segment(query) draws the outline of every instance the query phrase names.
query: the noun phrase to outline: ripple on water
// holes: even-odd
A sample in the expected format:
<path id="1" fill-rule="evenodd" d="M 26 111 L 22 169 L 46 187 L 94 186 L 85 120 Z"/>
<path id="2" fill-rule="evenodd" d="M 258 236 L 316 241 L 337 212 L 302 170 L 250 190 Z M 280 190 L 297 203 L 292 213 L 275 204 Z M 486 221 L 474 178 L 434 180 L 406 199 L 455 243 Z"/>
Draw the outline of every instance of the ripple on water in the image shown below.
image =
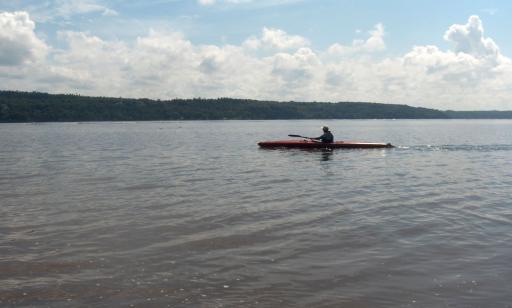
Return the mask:
<path id="1" fill-rule="evenodd" d="M 348 136 L 400 144 L 398 148 L 372 151 L 269 151 L 257 149 L 256 139 L 275 138 L 303 129 L 305 135 L 316 121 L 184 122 L 112 123 L 25 125 L 0 125 L 0 306 L 25 307 L 49 306 L 56 307 L 168 307 L 399 307 L 408 306 L 437 307 L 507 307 L 512 300 L 510 293 L 512 250 L 510 236 L 512 217 L 509 200 L 512 171 L 507 167 L 512 161 L 508 136 L 496 132 L 510 130 L 512 122 L 416 121 L 333 121 L 329 124 Z M 460 144 L 470 136 L 475 144 Z"/>

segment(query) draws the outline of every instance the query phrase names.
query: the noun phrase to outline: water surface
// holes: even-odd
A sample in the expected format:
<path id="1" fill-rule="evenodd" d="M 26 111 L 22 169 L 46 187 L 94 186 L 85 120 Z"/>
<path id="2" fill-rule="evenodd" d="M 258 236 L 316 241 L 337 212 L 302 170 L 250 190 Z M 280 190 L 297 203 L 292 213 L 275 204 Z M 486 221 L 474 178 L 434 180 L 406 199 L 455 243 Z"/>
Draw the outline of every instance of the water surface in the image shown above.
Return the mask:
<path id="1" fill-rule="evenodd" d="M 0 124 L 0 307 L 407 307 L 511 307 L 512 221 L 512 120 L 378 120 L 345 121 L 225 121 L 27 124 Z M 319 135 L 323 124 L 329 125 L 336 139 L 390 142 L 398 147 L 391 149 L 318 151 L 258 149 L 257 141 L 287 138 L 286 134 Z"/>

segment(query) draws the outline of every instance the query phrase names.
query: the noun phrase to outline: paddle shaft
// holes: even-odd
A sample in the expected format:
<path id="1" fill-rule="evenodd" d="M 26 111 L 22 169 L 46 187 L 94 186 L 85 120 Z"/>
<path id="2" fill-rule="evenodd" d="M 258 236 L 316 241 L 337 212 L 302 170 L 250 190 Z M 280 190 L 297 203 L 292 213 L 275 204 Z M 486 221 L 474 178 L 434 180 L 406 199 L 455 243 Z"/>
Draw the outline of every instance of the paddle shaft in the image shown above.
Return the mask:
<path id="1" fill-rule="evenodd" d="M 292 137 L 304 138 L 309 139 L 313 139 L 315 138 L 303 136 L 300 135 L 290 134 L 287 136 Z"/>

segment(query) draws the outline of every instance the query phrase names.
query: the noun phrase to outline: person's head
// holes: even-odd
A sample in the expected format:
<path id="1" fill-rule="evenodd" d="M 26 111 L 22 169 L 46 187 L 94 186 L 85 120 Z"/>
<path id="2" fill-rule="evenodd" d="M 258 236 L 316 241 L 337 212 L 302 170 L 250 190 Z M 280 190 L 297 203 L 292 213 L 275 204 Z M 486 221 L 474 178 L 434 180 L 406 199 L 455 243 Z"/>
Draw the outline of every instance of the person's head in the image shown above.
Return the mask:
<path id="1" fill-rule="evenodd" d="M 326 126 L 323 126 L 322 129 L 324 132 L 328 132 L 329 130 L 330 129 Z"/>

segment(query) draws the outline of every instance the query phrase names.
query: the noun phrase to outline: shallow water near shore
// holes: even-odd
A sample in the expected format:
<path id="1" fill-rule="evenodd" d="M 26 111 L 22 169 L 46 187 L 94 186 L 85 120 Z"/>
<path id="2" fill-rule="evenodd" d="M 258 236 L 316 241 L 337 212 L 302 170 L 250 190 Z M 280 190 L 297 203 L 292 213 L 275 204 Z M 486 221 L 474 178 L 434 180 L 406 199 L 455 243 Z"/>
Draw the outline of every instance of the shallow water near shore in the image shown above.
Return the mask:
<path id="1" fill-rule="evenodd" d="M 341 120 L 323 121 L 229 121 L 0 124 L 0 307 L 511 307 L 512 257 L 512 120 Z M 336 139 L 393 143 L 394 149 L 312 151 L 259 149 L 256 144 L 260 140 L 288 139 L 287 134 L 320 135 L 323 124 L 329 125 Z"/>

